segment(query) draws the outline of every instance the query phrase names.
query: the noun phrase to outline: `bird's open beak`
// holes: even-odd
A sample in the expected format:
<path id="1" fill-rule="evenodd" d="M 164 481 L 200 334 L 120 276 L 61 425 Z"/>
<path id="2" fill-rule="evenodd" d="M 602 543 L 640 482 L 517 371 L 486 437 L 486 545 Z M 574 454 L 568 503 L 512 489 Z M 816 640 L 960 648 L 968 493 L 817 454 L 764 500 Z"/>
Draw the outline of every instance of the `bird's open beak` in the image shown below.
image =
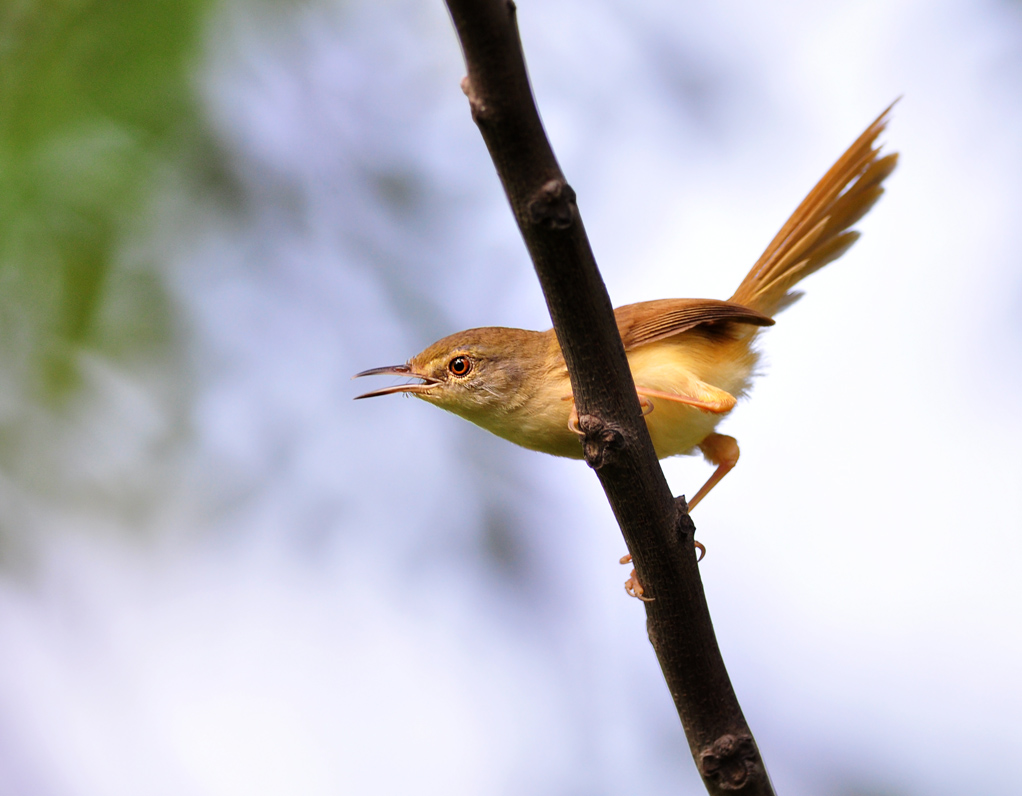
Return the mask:
<path id="1" fill-rule="evenodd" d="M 408 365 L 398 365 L 374 368 L 359 373 L 351 378 L 357 378 L 374 375 L 393 375 L 410 377 L 420 379 L 422 382 L 414 382 L 387 387 L 356 396 L 354 400 L 397 393 L 417 393 L 425 391 L 439 382 L 435 379 L 414 373 Z"/>

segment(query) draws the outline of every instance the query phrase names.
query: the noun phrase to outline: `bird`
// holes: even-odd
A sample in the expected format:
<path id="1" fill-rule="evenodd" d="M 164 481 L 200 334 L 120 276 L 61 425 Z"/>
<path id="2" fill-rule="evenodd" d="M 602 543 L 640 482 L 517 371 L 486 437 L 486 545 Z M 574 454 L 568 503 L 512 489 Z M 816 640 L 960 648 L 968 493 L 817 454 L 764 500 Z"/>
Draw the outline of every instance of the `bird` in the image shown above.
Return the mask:
<path id="1" fill-rule="evenodd" d="M 776 322 L 773 317 L 803 296 L 793 289 L 801 280 L 842 256 L 861 234 L 851 229 L 884 194 L 884 182 L 897 165 L 898 153 L 882 155 L 876 142 L 888 123 L 893 103 L 854 141 L 801 202 L 727 301 L 710 299 L 659 299 L 617 307 L 615 318 L 657 458 L 700 453 L 716 469 L 688 502 L 691 511 L 739 461 L 739 446 L 734 438 L 715 430 L 750 388 L 760 355 L 756 343 L 759 333 Z M 581 459 L 584 453 L 568 373 L 554 330 L 538 331 L 501 327 L 463 330 L 437 341 L 401 365 L 370 368 L 352 378 L 382 375 L 409 377 L 417 381 L 389 386 L 356 396 L 361 399 L 399 393 L 411 395 L 453 413 L 522 447 L 558 456 Z"/>

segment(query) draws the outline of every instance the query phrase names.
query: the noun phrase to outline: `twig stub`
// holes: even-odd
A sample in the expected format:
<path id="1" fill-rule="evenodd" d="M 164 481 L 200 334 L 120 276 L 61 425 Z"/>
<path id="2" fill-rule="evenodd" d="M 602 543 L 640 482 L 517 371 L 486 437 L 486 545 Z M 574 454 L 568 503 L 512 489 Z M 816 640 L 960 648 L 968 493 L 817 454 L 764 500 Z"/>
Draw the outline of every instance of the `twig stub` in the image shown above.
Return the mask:
<path id="1" fill-rule="evenodd" d="M 545 183 L 538 192 L 529 199 L 527 209 L 529 219 L 532 223 L 551 229 L 563 230 L 569 228 L 577 216 L 576 201 L 576 195 L 573 189 L 564 181 L 560 179 L 552 179 Z"/>
<path id="2" fill-rule="evenodd" d="M 759 767 L 759 756 L 753 737 L 745 734 L 737 735 L 725 734 L 720 737 L 710 746 L 702 751 L 699 756 L 700 769 L 704 777 L 715 782 L 721 790 L 735 791 L 743 788 Z"/>
<path id="3" fill-rule="evenodd" d="M 693 539 L 696 528 L 692 519 L 689 513 L 688 506 L 685 496 L 682 495 L 675 498 L 676 519 L 675 526 L 676 537 L 679 547 L 684 546 L 687 541 Z"/>

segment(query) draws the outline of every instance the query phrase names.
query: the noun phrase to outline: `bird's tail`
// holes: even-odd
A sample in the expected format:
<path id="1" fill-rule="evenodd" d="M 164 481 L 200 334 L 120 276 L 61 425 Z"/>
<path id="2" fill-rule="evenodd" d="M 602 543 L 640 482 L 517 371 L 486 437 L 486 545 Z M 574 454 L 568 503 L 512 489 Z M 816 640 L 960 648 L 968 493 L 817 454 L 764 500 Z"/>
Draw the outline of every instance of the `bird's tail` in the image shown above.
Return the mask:
<path id="1" fill-rule="evenodd" d="M 859 238 L 859 233 L 848 229 L 865 215 L 884 192 L 882 184 L 897 165 L 897 153 L 879 157 L 879 148 L 872 145 L 886 127 L 892 103 L 862 134 L 837 161 L 800 204 L 752 268 L 730 300 L 773 317 L 803 295 L 790 289 L 799 281 L 841 256 Z"/>

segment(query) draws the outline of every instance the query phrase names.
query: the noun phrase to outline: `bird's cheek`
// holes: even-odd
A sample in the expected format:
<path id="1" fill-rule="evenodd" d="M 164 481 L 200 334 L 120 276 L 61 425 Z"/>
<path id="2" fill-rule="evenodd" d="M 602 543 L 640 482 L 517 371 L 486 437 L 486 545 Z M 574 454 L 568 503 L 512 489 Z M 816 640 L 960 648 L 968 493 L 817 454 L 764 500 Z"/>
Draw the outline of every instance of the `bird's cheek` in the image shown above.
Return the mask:
<path id="1" fill-rule="evenodd" d="M 439 405 L 444 405 L 444 390 L 433 387 L 432 389 L 424 390 L 414 393 L 414 396 L 432 404 Z"/>

